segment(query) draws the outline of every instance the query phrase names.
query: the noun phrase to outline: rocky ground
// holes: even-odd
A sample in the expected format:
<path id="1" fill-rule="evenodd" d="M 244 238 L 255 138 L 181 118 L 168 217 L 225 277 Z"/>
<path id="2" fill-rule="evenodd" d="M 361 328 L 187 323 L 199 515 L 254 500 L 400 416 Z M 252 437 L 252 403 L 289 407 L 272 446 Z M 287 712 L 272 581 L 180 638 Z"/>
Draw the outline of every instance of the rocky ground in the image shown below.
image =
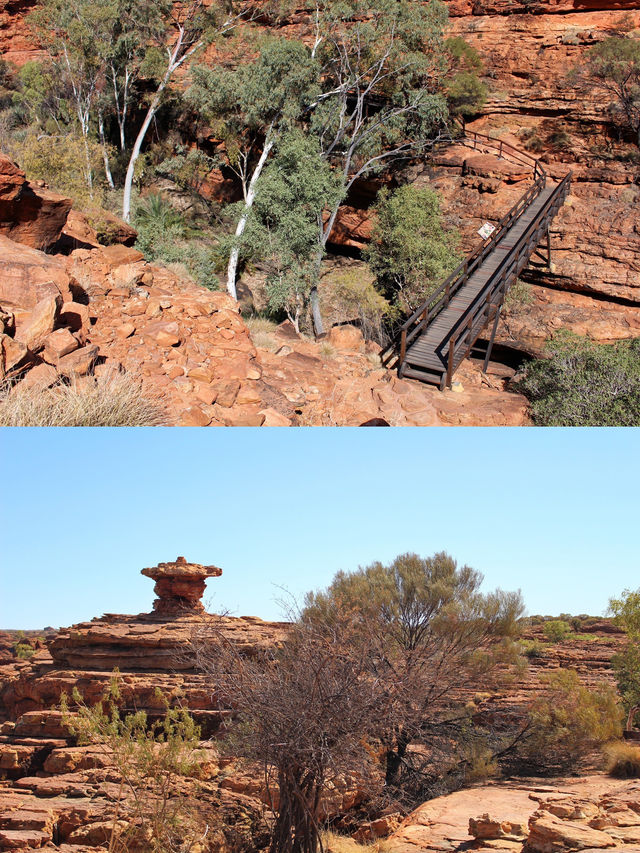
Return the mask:
<path id="1" fill-rule="evenodd" d="M 540 781 L 502 782 L 460 791 L 425 803 L 408 816 L 388 840 L 388 853 L 417 853 L 420 849 L 440 853 L 467 850 L 488 852 L 499 850 L 514 853 L 560 853 L 564 851 L 593 851 L 610 848 L 636 853 L 640 850 L 640 783 L 612 779 L 598 773 L 585 777 Z"/>

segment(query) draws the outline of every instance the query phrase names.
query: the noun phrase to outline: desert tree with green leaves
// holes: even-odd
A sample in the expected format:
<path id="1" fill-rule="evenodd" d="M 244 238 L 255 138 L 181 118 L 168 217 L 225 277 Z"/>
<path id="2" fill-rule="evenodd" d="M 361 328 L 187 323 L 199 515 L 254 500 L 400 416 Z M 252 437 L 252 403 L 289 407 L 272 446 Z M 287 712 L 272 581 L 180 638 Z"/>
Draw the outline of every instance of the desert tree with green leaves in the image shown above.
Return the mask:
<path id="1" fill-rule="evenodd" d="M 609 612 L 614 617 L 614 622 L 625 630 L 627 637 L 627 644 L 625 649 L 614 656 L 612 662 L 623 704 L 627 714 L 626 729 L 632 730 L 635 716 L 640 712 L 640 588 L 633 590 L 625 590 L 619 598 L 612 598 L 609 603 Z"/>
<path id="2" fill-rule="evenodd" d="M 343 0 L 317 5 L 315 20 L 315 39 L 312 50 L 322 67 L 323 92 L 310 107 L 310 131 L 318 138 L 322 155 L 340 176 L 346 197 L 357 181 L 430 150 L 446 127 L 448 114 L 442 86 L 447 66 L 443 35 L 447 20 L 447 8 L 437 0 L 424 4 L 413 3 L 408 0 Z M 339 202 L 328 209 L 319 242 L 318 263 L 329 240 L 339 210 Z M 311 296 L 315 332 L 323 332 L 317 289 L 313 288 Z"/>
<path id="3" fill-rule="evenodd" d="M 279 40 L 265 43 L 256 61 L 225 72 L 198 68 L 189 98 L 224 139 L 229 163 L 241 181 L 245 204 L 238 222 L 228 268 L 227 289 L 234 295 L 240 241 L 266 165 L 282 132 L 295 128 L 317 140 L 319 153 L 340 179 L 341 191 L 325 209 L 321 227 L 318 231 L 315 261 L 318 271 L 342 201 L 358 180 L 381 172 L 389 166 L 429 150 L 446 127 L 447 107 L 441 86 L 448 66 L 443 34 L 447 18 L 446 7 L 437 0 L 422 5 L 405 0 L 321 0 L 310 12 L 314 40 L 307 45 Z M 315 333 L 324 332 L 316 285 L 312 285 L 310 295 Z"/>
<path id="4" fill-rule="evenodd" d="M 343 188 L 338 176 L 321 156 L 315 139 L 295 130 L 287 134 L 277 143 L 273 159 L 267 167 L 249 222 L 245 244 L 249 255 L 259 256 L 267 269 L 267 293 L 269 310 L 276 314 L 284 311 L 296 329 L 300 332 L 300 320 L 307 314 L 312 288 L 316 286 L 319 271 L 316 259 L 319 234 L 323 228 L 322 211 L 343 197 Z"/>
<path id="5" fill-rule="evenodd" d="M 497 591 L 485 594 L 479 591 L 483 576 L 468 566 L 461 566 L 448 554 L 441 552 L 427 559 L 412 553 L 401 555 L 388 564 L 377 562 L 351 573 L 339 572 L 326 590 L 308 594 L 301 619 L 308 624 L 349 625 L 349 643 L 354 648 L 366 648 L 369 673 L 383 697 L 384 714 L 379 718 L 376 734 L 383 747 L 386 785 L 401 787 L 403 770 L 407 765 L 411 743 L 422 739 L 441 722 L 446 724 L 456 703 L 453 697 L 461 688 L 482 685 L 489 688 L 501 665 L 516 661 L 517 620 L 524 610 L 520 594 Z"/>
<path id="6" fill-rule="evenodd" d="M 131 211 L 131 196 L 136 166 L 148 131 L 178 70 L 186 67 L 200 51 L 215 39 L 226 35 L 251 14 L 246 8 L 237 9 L 223 1 L 210 4 L 202 0 L 191 0 L 177 5 L 166 0 L 157 3 L 140 0 L 41 0 L 28 18 L 47 46 L 51 62 L 70 92 L 82 137 L 87 142 L 94 121 L 102 144 L 107 182 L 114 187 L 108 156 L 105 121 L 112 114 L 117 122 L 120 151 L 127 154 L 127 165 L 123 189 L 122 216 L 128 222 Z M 127 138 L 127 124 L 133 101 L 143 105 L 143 118 L 130 147 Z M 87 185 L 91 190 L 94 178 L 87 144 Z M 140 84 L 151 84 L 149 94 L 145 99 Z"/>

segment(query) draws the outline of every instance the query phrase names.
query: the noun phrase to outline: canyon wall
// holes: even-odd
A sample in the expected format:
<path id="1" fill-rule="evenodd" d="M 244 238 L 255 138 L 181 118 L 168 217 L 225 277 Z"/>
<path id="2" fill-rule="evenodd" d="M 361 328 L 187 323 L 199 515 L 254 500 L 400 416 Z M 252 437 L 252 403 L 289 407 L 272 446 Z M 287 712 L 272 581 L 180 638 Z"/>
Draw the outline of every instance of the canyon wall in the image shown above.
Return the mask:
<path id="1" fill-rule="evenodd" d="M 507 311 L 499 331 L 502 340 L 536 352 L 556 329 L 564 326 L 603 342 L 640 335 L 640 151 L 628 141 L 624 144 L 607 120 L 607 100 L 600 91 L 578 91 L 566 78 L 571 69 L 583 61 L 587 50 L 599 40 L 614 34 L 640 27 L 640 2 L 602 2 L 583 0 L 549 2 L 498 0 L 471 2 L 454 0 L 449 4 L 452 32 L 463 37 L 481 53 L 490 77 L 490 94 L 481 117 L 469 127 L 529 149 L 542 159 L 552 179 L 573 171 L 571 193 L 551 228 L 552 268 L 531 270 L 526 275 L 533 285 L 530 303 Z M 483 205 L 466 198 L 474 226 Z M 466 213 L 453 203 L 448 210 L 462 218 Z"/>

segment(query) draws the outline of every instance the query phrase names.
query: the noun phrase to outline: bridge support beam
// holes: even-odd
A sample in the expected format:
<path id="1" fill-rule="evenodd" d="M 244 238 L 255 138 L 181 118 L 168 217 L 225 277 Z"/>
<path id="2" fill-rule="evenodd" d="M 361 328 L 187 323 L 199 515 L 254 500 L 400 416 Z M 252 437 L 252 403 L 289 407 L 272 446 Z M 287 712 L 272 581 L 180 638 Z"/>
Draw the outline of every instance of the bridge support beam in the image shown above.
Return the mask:
<path id="1" fill-rule="evenodd" d="M 546 233 L 546 257 L 541 250 L 539 243 L 532 254 L 535 255 L 543 261 L 543 265 L 547 270 L 551 270 L 551 245 L 549 228 L 547 226 Z"/>
<path id="2" fill-rule="evenodd" d="M 482 372 L 486 373 L 488 367 L 497 329 L 502 306 L 502 302 L 498 305 L 492 330 L 483 365 Z"/>

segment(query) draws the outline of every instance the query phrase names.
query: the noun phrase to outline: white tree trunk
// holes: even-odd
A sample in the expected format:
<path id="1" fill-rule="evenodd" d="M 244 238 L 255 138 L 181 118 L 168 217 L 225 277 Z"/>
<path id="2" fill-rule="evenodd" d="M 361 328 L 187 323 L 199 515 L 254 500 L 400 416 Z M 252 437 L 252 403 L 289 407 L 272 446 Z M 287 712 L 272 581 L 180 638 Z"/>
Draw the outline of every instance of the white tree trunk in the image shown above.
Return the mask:
<path id="1" fill-rule="evenodd" d="M 131 209 L 131 195 L 136 163 L 140 153 L 143 141 L 160 102 L 160 96 L 166 85 L 167 84 L 163 81 L 157 91 L 150 105 L 142 125 L 135 140 L 128 166 L 124 186 L 122 216 L 126 223 L 130 221 Z"/>
<path id="2" fill-rule="evenodd" d="M 104 124 L 102 112 L 100 110 L 98 114 L 99 133 L 101 144 L 104 165 L 106 178 L 110 188 L 115 190 L 115 187 L 110 167 L 109 157 L 104 134 Z"/>
<path id="3" fill-rule="evenodd" d="M 252 174 L 245 200 L 245 206 L 236 227 L 234 245 L 230 254 L 227 272 L 227 291 L 233 299 L 237 299 L 236 278 L 239 255 L 239 239 L 244 232 L 256 193 L 257 184 L 275 142 L 275 138 L 272 133 L 272 127 L 266 134 L 263 150 L 256 166 Z"/>

